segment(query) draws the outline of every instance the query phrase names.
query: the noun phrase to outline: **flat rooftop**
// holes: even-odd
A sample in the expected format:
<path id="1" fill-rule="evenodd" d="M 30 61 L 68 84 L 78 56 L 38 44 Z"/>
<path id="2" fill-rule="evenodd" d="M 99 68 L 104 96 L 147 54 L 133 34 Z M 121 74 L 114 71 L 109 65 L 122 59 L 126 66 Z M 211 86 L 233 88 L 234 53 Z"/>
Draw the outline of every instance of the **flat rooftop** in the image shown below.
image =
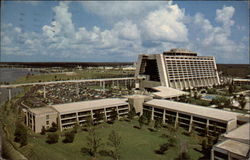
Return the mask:
<path id="1" fill-rule="evenodd" d="M 49 107 L 45 107 L 33 108 L 28 109 L 29 111 L 37 115 L 44 114 L 53 113 L 57 113 L 55 112 L 57 111 L 52 108 L 48 106 Z"/>
<path id="2" fill-rule="evenodd" d="M 230 152 L 241 156 L 246 157 L 249 151 L 249 149 L 250 149 L 248 144 L 243 143 L 236 141 L 228 139 L 229 140 L 226 140 L 216 145 L 215 147 L 225 150 Z"/>
<path id="3" fill-rule="evenodd" d="M 58 111 L 60 113 L 67 113 L 77 111 L 93 109 L 101 108 L 110 106 L 121 105 L 125 105 L 129 104 L 125 101 L 128 99 L 116 98 L 111 98 L 107 99 L 103 99 L 95 100 L 85 101 L 69 103 L 53 105 L 51 107 Z"/>
<path id="4" fill-rule="evenodd" d="M 247 142 L 247 144 L 250 140 L 250 123 L 247 123 L 229 132 L 224 134 L 223 136 L 227 138 L 236 139 L 243 140 Z"/>
<path id="5" fill-rule="evenodd" d="M 234 78 L 233 81 L 241 81 L 250 82 L 250 79 L 246 79 Z"/>
<path id="6" fill-rule="evenodd" d="M 194 115 L 201 117 L 205 117 L 209 119 L 214 119 L 224 121 L 229 121 L 233 119 L 237 119 L 237 115 L 240 115 L 237 113 L 231 112 L 217 109 L 206 107 L 190 104 L 177 102 L 166 100 L 154 99 L 150 101 L 143 103 L 146 105 L 153 106 L 157 107 L 174 111 L 181 113 L 184 113 Z"/>
<path id="7" fill-rule="evenodd" d="M 163 86 L 159 86 L 151 88 L 160 92 L 157 92 L 153 93 L 154 96 L 162 98 L 168 98 L 177 97 L 183 95 L 188 95 L 189 93 L 182 91 L 181 91 L 177 89 L 172 88 Z"/>

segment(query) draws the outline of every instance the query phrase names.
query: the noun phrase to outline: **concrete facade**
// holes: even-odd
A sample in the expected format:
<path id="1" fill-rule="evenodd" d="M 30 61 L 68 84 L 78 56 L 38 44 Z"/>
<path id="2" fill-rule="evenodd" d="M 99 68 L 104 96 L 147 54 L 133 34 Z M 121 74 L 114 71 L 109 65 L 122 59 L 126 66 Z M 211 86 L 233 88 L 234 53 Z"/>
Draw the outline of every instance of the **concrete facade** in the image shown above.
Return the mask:
<path id="1" fill-rule="evenodd" d="M 58 119 L 56 110 L 50 107 L 41 107 L 43 108 L 38 108 L 26 109 L 25 118 L 25 122 L 26 126 L 27 126 L 32 129 L 35 133 L 37 133 L 41 132 L 42 127 L 44 126 L 46 130 L 47 129 L 50 128 L 53 122 L 57 123 Z"/>
<path id="2" fill-rule="evenodd" d="M 87 120 L 91 118 L 94 122 L 100 122 L 107 121 L 111 120 L 111 119 L 115 112 L 118 119 L 122 117 L 127 115 L 129 111 L 129 106 L 125 99 L 122 99 L 115 98 L 111 99 L 103 99 L 87 101 L 56 105 L 50 106 L 53 107 L 56 111 L 57 109 L 59 121 L 58 122 L 60 130 L 64 130 L 63 129 L 72 127 L 76 124 L 77 124 L 81 125 L 87 122 Z"/>
<path id="3" fill-rule="evenodd" d="M 161 53 L 163 54 L 143 55 L 139 55 L 135 75 L 136 78 L 141 77 L 145 78 L 144 83 L 142 80 L 141 88 L 150 88 L 158 86 L 164 86 L 182 90 L 197 87 L 204 87 L 216 85 L 220 84 L 215 58 L 210 56 L 197 56 L 197 53 L 185 50 L 177 49 L 172 49 L 169 51 Z"/>
<path id="4" fill-rule="evenodd" d="M 119 119 L 119 118 L 127 115 L 130 109 L 127 99 L 109 98 L 111 99 L 103 99 L 87 101 L 70 103 L 54 105 L 46 107 L 27 109 L 26 113 L 26 117 L 25 124 L 30 128 L 36 133 L 40 133 L 43 126 L 47 129 L 47 128 L 51 127 L 52 122 L 56 123 L 61 131 L 64 129 L 73 127 L 76 124 L 83 125 L 90 117 L 94 122 L 98 122 L 108 121 L 112 119 L 114 115 Z"/>
<path id="5" fill-rule="evenodd" d="M 171 124 L 175 126 L 175 127 L 180 126 L 187 129 L 190 133 L 193 129 L 201 133 L 205 133 L 209 136 L 216 136 L 222 133 L 229 132 L 237 127 L 237 113 L 230 112 L 211 108 L 183 103 L 164 100 L 153 99 L 153 100 L 144 103 L 143 108 L 143 112 L 151 112 L 151 119 L 153 120 L 156 118 L 161 118 L 165 124 Z"/>
<path id="6" fill-rule="evenodd" d="M 250 123 L 247 123 L 229 132 L 222 135 L 219 142 L 213 146 L 211 153 L 211 160 L 246 160 L 250 158 L 249 156 L 250 148 Z"/>

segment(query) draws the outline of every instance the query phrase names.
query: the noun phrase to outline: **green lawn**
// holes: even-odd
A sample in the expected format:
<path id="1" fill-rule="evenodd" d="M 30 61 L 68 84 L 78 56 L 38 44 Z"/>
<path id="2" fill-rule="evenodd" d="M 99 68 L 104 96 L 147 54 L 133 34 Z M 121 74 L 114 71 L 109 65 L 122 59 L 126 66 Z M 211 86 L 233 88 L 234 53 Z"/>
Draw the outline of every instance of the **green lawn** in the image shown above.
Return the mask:
<path id="1" fill-rule="evenodd" d="M 122 138 L 121 153 L 121 159 L 128 160 L 145 160 L 166 159 L 170 160 L 176 158 L 178 154 L 180 149 L 179 145 L 180 141 L 186 141 L 188 144 L 188 151 L 192 158 L 193 159 L 198 159 L 204 155 L 194 150 L 194 148 L 200 149 L 201 145 L 198 145 L 198 140 L 197 138 L 185 136 L 180 133 L 184 130 L 181 128 L 177 131 L 175 135 L 178 139 L 178 143 L 176 147 L 171 148 L 163 155 L 157 155 L 154 150 L 158 149 L 160 144 L 167 142 L 168 138 L 161 137 L 162 134 L 170 134 L 167 129 L 163 128 L 156 132 L 150 132 L 147 128 L 149 127 L 145 125 L 143 129 L 139 129 L 133 128 L 133 125 L 138 125 L 137 119 L 131 122 L 121 121 L 116 121 L 114 125 L 106 124 L 101 124 L 97 126 L 97 132 L 103 143 L 106 144 L 109 133 L 113 130 L 118 132 Z M 77 133 L 75 139 L 73 143 L 67 144 L 62 143 L 63 138 L 61 137 L 58 143 L 54 144 L 47 144 L 45 134 L 44 136 L 37 134 L 34 135 L 29 138 L 29 145 L 21 148 L 21 152 L 25 154 L 29 159 L 39 159 L 43 160 L 48 159 L 66 159 L 70 160 L 72 159 L 76 160 L 85 159 L 93 159 L 89 156 L 80 152 L 81 148 L 85 146 L 86 140 L 87 132 L 81 131 Z M 105 157 L 98 155 L 97 159 L 106 160 L 113 159 L 109 157 Z M 106 145 L 103 145 L 102 150 L 108 149 Z"/>
<path id="2" fill-rule="evenodd" d="M 24 76 L 18 79 L 14 82 L 12 82 L 16 84 L 21 83 L 42 82 L 61 80 L 66 80 L 85 79 L 89 79 L 102 78 L 106 78 L 125 77 L 131 77 L 135 74 L 134 73 L 130 71 L 116 70 L 83 70 L 81 71 L 75 71 L 75 74 L 71 75 L 63 74 L 58 74 L 54 73 L 48 74 L 41 74 L 26 76 Z"/>

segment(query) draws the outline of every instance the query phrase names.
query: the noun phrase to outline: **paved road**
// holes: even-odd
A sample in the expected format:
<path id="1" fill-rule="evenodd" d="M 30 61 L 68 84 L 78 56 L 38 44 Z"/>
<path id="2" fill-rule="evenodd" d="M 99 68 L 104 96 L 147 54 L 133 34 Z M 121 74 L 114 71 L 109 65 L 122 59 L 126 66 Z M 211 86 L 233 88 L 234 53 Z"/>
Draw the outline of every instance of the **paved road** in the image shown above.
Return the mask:
<path id="1" fill-rule="evenodd" d="M 134 80 L 137 78 L 133 77 L 125 77 L 123 78 L 114 78 L 98 79 L 89 79 L 75 80 L 59 81 L 42 82 L 30 83 L 17 84 L 7 85 L 0 85 L 0 88 L 14 88 L 26 86 L 43 85 L 55 84 L 62 83 L 72 83 L 89 82 L 97 82 L 112 81 L 129 80 Z"/>

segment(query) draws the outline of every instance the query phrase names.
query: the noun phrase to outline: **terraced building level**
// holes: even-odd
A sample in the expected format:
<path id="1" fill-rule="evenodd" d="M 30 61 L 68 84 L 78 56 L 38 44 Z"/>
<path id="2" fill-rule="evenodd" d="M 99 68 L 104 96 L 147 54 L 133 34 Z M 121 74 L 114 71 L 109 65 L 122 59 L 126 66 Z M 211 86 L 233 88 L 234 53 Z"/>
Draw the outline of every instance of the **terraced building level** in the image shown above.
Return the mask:
<path id="1" fill-rule="evenodd" d="M 140 88 L 150 88 L 158 86 L 164 86 L 182 90 L 191 88 L 200 87 L 204 87 L 216 85 L 220 83 L 215 60 L 215 57 L 211 56 L 197 56 L 197 53 L 182 49 L 172 49 L 169 51 L 164 52 L 161 54 L 152 54 L 148 55 L 144 54 L 138 56 L 137 66 L 136 70 L 135 77 L 145 77 L 145 80 L 140 83 Z"/>

